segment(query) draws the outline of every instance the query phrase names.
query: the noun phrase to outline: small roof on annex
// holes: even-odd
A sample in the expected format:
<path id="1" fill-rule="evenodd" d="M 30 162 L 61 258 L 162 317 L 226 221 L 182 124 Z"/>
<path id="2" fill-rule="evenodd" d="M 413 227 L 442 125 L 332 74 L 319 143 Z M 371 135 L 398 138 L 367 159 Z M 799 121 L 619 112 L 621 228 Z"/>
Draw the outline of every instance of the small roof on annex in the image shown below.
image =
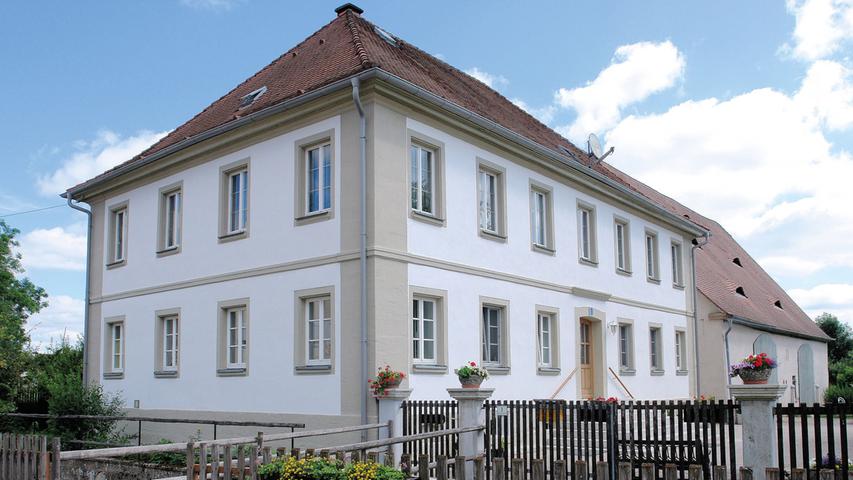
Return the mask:
<path id="1" fill-rule="evenodd" d="M 728 315 L 765 327 L 817 339 L 828 338 L 769 275 L 755 262 L 719 224 L 702 216 L 603 162 L 590 162 L 586 153 L 498 93 L 474 78 L 385 31 L 362 17 L 363 9 L 348 3 L 336 9 L 336 18 L 135 157 L 89 180 L 69 189 L 63 196 L 73 196 L 124 172 L 145 164 L 149 160 L 182 148 L 205 136 L 236 123 L 242 118 L 265 111 L 289 101 L 321 93 L 325 88 L 371 69 L 384 71 L 467 111 L 491 121 L 560 156 L 570 158 L 644 198 L 673 216 L 685 218 L 702 229 L 711 231 L 711 241 L 697 253 L 697 283 L 699 290 Z M 732 264 L 733 257 L 739 258 L 744 268 Z M 735 293 L 740 286 L 747 296 Z M 773 304 L 781 301 L 781 308 Z"/>

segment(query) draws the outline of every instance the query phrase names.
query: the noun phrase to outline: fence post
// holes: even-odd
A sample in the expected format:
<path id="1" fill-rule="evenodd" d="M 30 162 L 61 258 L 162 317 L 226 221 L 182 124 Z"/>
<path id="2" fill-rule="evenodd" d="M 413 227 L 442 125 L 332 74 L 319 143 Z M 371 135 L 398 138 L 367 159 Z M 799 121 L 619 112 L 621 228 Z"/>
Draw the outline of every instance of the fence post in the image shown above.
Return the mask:
<path id="1" fill-rule="evenodd" d="M 385 391 L 384 395 L 374 396 L 378 401 L 378 423 L 388 423 L 389 427 L 383 430 L 387 431 L 384 435 L 380 429 L 379 434 L 379 439 L 398 437 L 403 436 L 402 403 L 409 398 L 412 391 L 411 389 L 396 388 Z M 394 465 L 399 465 L 403 447 L 401 443 L 390 445 L 390 450 L 393 457 Z"/>
<path id="2" fill-rule="evenodd" d="M 61 463 L 60 459 L 61 455 L 61 445 L 60 440 L 57 436 L 52 439 L 52 451 L 53 455 L 51 469 L 51 480 L 60 480 L 61 474 Z"/>
<path id="3" fill-rule="evenodd" d="M 485 416 L 483 410 L 483 404 L 493 393 L 495 389 L 471 388 L 447 388 L 448 393 L 458 404 L 458 414 L 457 425 L 461 428 L 480 426 L 485 426 Z M 474 457 L 484 452 L 484 430 L 462 433 L 458 435 L 459 443 L 458 455 L 468 458 Z M 465 469 L 465 476 L 469 479 L 473 479 L 473 464 L 466 462 Z"/>
<path id="4" fill-rule="evenodd" d="M 187 480 L 194 480 L 195 475 L 194 474 L 195 459 L 194 450 L 194 442 L 191 441 L 187 443 L 186 454 L 186 466 Z"/>
<path id="5" fill-rule="evenodd" d="M 766 480 L 766 468 L 778 466 L 777 440 L 774 417 L 774 407 L 786 389 L 788 385 L 765 385 L 732 385 L 728 387 L 733 398 L 740 403 L 741 409 L 743 448 L 742 457 L 744 461 L 744 467 L 751 469 L 754 480 Z"/>

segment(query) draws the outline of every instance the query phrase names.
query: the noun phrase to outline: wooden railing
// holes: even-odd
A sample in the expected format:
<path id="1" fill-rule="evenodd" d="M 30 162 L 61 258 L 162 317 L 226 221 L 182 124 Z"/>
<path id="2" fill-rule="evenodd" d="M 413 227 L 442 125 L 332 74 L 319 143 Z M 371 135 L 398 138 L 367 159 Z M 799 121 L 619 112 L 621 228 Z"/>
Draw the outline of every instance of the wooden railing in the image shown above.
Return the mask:
<path id="1" fill-rule="evenodd" d="M 58 438 L 54 438 L 50 442 L 46 436 L 25 435 L 0 433 L 0 480 L 60 480 L 60 442 Z"/>

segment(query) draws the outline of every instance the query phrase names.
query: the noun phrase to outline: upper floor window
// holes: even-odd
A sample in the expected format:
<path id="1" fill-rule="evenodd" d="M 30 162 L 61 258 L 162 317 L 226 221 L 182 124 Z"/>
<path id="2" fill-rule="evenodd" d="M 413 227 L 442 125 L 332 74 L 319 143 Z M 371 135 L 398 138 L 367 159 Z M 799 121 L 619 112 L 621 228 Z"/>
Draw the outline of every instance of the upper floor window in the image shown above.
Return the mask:
<path id="1" fill-rule="evenodd" d="M 435 215 L 434 201 L 435 197 L 435 178 L 436 174 L 435 163 L 435 150 L 413 143 L 410 148 L 410 158 L 411 206 L 412 210 L 430 215 Z"/>
<path id="2" fill-rule="evenodd" d="M 498 180 L 497 175 L 492 172 L 484 170 L 480 170 L 479 175 L 479 200 L 480 228 L 485 231 L 492 233 L 498 233 Z"/>
<path id="3" fill-rule="evenodd" d="M 630 240 L 629 225 L 627 221 L 617 218 L 614 223 L 615 240 L 615 255 L 617 271 L 626 273 L 630 273 L 631 269 L 630 264 Z"/>
<path id="4" fill-rule="evenodd" d="M 332 316 L 331 297 L 328 296 L 306 299 L 305 314 L 306 330 L 306 348 L 307 356 L 306 361 L 307 365 L 326 365 L 331 362 L 332 346 Z"/>
<path id="5" fill-rule="evenodd" d="M 183 201 L 182 192 L 182 187 L 178 184 L 161 189 L 160 196 L 159 228 L 158 251 L 159 254 L 170 253 L 179 249 L 181 243 L 182 231 L 182 205 Z"/>
<path id="6" fill-rule="evenodd" d="M 658 237 L 656 233 L 647 230 L 645 236 L 645 245 L 646 267 L 647 278 L 652 281 L 657 282 L 659 281 L 659 268 Z"/>
<path id="7" fill-rule="evenodd" d="M 332 186 L 331 143 L 318 145 L 305 150 L 306 174 L 306 214 L 312 214 L 327 210 L 331 207 Z"/>
<path id="8" fill-rule="evenodd" d="M 682 252 L 682 244 L 677 242 L 671 242 L 671 251 L 672 271 L 673 285 L 677 287 L 684 287 Z"/>
<path id="9" fill-rule="evenodd" d="M 577 211 L 578 221 L 578 227 L 579 257 L 581 261 L 592 263 L 597 262 L 596 240 L 595 221 L 595 211 L 593 207 L 589 205 L 579 203 Z"/>
<path id="10" fill-rule="evenodd" d="M 412 353 L 413 361 L 419 363 L 436 363 L 436 319 L 437 309 L 435 300 L 417 297 L 412 299 Z"/>
<path id="11" fill-rule="evenodd" d="M 113 247 L 113 262 L 119 262 L 125 259 L 126 239 L 126 229 L 127 209 L 123 208 L 113 212 L 113 234 L 114 238 Z"/>
<path id="12" fill-rule="evenodd" d="M 247 159 L 221 167 L 220 198 L 220 241 L 226 241 L 244 238 L 248 235 L 249 219 L 250 186 L 249 181 L 249 160 Z"/>
<path id="13" fill-rule="evenodd" d="M 531 243 L 535 250 L 546 251 L 544 252 L 553 253 L 553 218 L 551 202 L 551 191 L 542 186 L 536 185 L 531 185 L 530 193 L 531 221 Z"/>

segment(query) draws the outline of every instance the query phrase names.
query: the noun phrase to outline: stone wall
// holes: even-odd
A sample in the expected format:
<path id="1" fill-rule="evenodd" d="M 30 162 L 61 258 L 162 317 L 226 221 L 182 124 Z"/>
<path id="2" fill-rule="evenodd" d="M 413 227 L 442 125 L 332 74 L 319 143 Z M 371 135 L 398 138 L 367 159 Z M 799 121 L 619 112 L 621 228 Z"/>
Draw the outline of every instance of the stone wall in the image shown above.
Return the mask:
<path id="1" fill-rule="evenodd" d="M 61 463 L 61 480 L 148 480 L 170 478 L 185 475 L 185 471 L 181 469 L 114 459 L 93 459 L 89 460 L 66 460 Z"/>

